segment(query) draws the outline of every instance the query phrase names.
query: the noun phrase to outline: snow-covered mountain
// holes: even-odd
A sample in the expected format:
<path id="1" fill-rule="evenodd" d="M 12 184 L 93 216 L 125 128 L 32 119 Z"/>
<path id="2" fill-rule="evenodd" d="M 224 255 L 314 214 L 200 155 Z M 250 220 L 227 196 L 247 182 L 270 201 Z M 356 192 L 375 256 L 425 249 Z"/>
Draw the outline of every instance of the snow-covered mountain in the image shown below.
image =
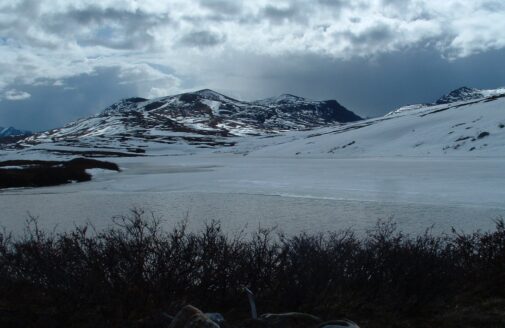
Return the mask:
<path id="1" fill-rule="evenodd" d="M 48 151 L 54 154 L 76 154 L 90 156 L 181 155 L 206 152 L 235 153 L 249 156 L 288 157 L 337 157 L 341 158 L 370 156 L 377 157 L 406 156 L 505 156 L 505 89 L 479 90 L 466 88 L 453 91 L 433 103 L 404 106 L 382 117 L 363 120 L 334 101 L 312 101 L 292 95 L 287 95 L 250 102 L 240 101 L 209 90 L 204 90 L 151 100 L 140 98 L 129 98 L 112 105 L 96 116 L 80 120 L 61 128 L 34 135 L 19 142 L 12 148 L 34 151 Z"/>
<path id="2" fill-rule="evenodd" d="M 26 135 L 30 135 L 32 133 L 29 131 L 15 129 L 14 127 L 9 127 L 3 128 L 5 127 L 0 127 L 0 137 L 22 136 Z"/>
<path id="3" fill-rule="evenodd" d="M 479 89 L 466 87 L 462 87 L 454 90 L 438 99 L 434 104 L 438 105 L 452 103 L 462 101 L 466 101 L 478 99 L 500 95 L 505 94 L 505 88 L 491 89 Z"/>
<path id="4" fill-rule="evenodd" d="M 341 105 L 336 100 L 314 101 L 290 95 L 250 102 L 237 100 L 210 90 L 205 90 L 154 99 L 134 98 L 125 99 L 108 107 L 100 114 L 73 122 L 64 127 L 37 134 L 18 144 L 23 146 L 45 143 L 52 143 L 61 146 L 74 146 L 88 148 L 119 148 L 128 150 L 146 147 L 145 142 L 164 144 L 187 144 L 200 147 L 230 146 L 234 144 L 232 137 L 270 134 L 288 130 L 300 130 L 360 120 L 361 118 Z"/>
<path id="5" fill-rule="evenodd" d="M 385 116 L 396 114 L 407 111 L 415 110 L 432 106 L 455 103 L 460 102 L 466 102 L 485 98 L 496 97 L 500 96 L 505 94 L 505 88 L 489 89 L 480 89 L 465 87 L 461 87 L 442 96 L 438 99 L 432 103 L 428 103 L 418 104 L 403 106 L 392 111 Z"/>
<path id="6" fill-rule="evenodd" d="M 505 157 L 505 89 L 481 90 L 477 99 L 465 92 L 452 92 L 443 99 L 452 99 L 456 102 L 437 104 L 424 104 L 405 106 L 382 117 L 355 122 L 340 126 L 322 128 L 277 138 L 276 142 L 270 142 L 259 147 L 255 145 L 248 150 L 250 155 L 258 156 L 333 157 L 345 158 L 358 157 L 394 157 L 399 156 L 408 157 L 468 156 Z"/>

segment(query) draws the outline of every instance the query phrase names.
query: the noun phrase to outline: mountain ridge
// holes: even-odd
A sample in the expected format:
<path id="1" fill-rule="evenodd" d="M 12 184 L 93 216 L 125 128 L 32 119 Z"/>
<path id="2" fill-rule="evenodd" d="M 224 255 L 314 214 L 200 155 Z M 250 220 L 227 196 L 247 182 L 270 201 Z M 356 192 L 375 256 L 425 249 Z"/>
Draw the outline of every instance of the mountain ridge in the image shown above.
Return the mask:
<path id="1" fill-rule="evenodd" d="M 251 148 L 249 155 L 267 157 L 329 158 L 384 157 L 427 157 L 450 156 L 479 158 L 488 157 L 505 157 L 505 89 L 482 90 L 478 98 L 466 97 L 467 92 L 461 92 L 466 96 L 456 100 L 452 92 L 454 102 L 438 104 L 422 104 L 405 106 L 384 116 L 351 123 L 341 126 L 322 128 L 306 132 L 302 136 L 290 137 L 259 147 Z"/>
<path id="2" fill-rule="evenodd" d="M 501 87 L 493 89 L 480 89 L 463 86 L 453 90 L 448 93 L 443 95 L 434 101 L 430 103 L 421 103 L 417 104 L 405 105 L 388 112 L 385 116 L 393 115 L 404 112 L 440 105 L 445 105 L 458 102 L 463 102 L 476 100 L 483 99 L 490 97 L 497 97 L 505 95 L 505 87 Z"/>
<path id="3" fill-rule="evenodd" d="M 18 145 L 25 146 L 43 143 L 58 142 L 65 145 L 89 147 L 107 147 L 107 142 L 112 142 L 126 147 L 128 143 L 142 144 L 143 141 L 156 142 L 164 144 L 177 144 L 186 143 L 199 147 L 231 146 L 235 143 L 230 138 L 251 135 L 255 136 L 274 134 L 284 131 L 301 130 L 361 120 L 360 117 L 334 100 L 315 101 L 292 95 L 284 95 L 261 101 L 241 101 L 208 89 L 151 99 L 136 97 L 123 99 L 111 105 L 96 115 L 72 122 L 63 127 L 40 133 L 26 139 Z"/>
<path id="4" fill-rule="evenodd" d="M 505 123 L 503 109 L 505 90 L 499 89 L 474 91 L 468 87 L 447 93 L 452 102 L 441 104 L 434 103 L 405 106 L 382 117 L 363 120 L 343 107 L 335 100 L 315 101 L 287 94 L 252 102 L 237 100 L 207 89 L 149 100 L 137 97 L 124 99 L 108 107 L 97 115 L 70 123 L 64 127 L 37 134 L 19 141 L 15 147 L 32 151 L 44 151 L 54 154 L 96 156 L 94 157 L 159 155 L 163 156 L 208 153 L 230 153 L 246 155 L 291 156 L 303 157 L 320 156 L 326 157 L 359 156 L 431 156 L 435 155 L 480 156 L 505 155 Z M 349 112 L 352 120 L 345 117 Z"/>

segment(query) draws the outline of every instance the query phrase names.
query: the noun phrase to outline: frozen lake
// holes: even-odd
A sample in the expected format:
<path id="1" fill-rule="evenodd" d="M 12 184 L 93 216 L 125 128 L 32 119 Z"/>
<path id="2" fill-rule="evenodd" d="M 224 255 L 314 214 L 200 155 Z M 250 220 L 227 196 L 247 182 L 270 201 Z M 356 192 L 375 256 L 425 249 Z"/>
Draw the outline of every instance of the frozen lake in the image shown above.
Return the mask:
<path id="1" fill-rule="evenodd" d="M 309 159 L 254 157 L 225 154 L 208 155 L 141 158 L 119 159 L 123 172 L 98 173 L 92 182 L 45 188 L 0 191 L 1 225 L 12 231 L 21 231 L 29 214 L 39 217 L 40 224 L 47 228 L 68 229 L 87 220 L 99 228 L 110 225 L 112 216 L 126 214 L 133 207 L 141 207 L 162 218 L 167 228 L 187 217 L 191 228 L 199 228 L 205 220 L 218 219 L 228 231 L 276 226 L 288 233 L 303 231 L 316 232 L 351 227 L 362 231 L 373 226 L 377 219 L 393 217 L 404 231 L 421 232 L 432 225 L 437 232 L 449 231 L 451 227 L 466 231 L 493 228 L 493 219 L 505 216 L 505 160 L 488 158 L 397 158 Z"/>

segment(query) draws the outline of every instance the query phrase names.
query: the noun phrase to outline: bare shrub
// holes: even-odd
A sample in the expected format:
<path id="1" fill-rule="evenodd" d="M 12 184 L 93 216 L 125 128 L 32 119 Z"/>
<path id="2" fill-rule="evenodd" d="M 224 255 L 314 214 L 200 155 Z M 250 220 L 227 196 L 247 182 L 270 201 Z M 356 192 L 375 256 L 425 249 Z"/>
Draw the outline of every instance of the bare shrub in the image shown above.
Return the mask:
<path id="1" fill-rule="evenodd" d="M 413 236 L 402 233 L 391 220 L 380 222 L 360 238 L 351 229 L 314 235 L 303 233 L 289 237 L 270 229 L 260 228 L 250 235 L 242 232 L 231 236 L 224 232 L 219 222 L 211 220 L 201 231 L 189 232 L 185 221 L 167 231 L 162 229 L 158 218 L 136 208 L 128 216 L 116 217 L 111 228 L 98 232 L 89 224 L 62 233 L 46 232 L 40 229 L 34 217 L 29 221 L 24 235 L 16 238 L 5 230 L 0 233 L 0 310 L 15 314 L 15 318 L 30 318 L 30 323 L 44 327 L 56 322 L 69 326 L 117 326 L 140 318 L 159 308 L 174 314 L 183 304 L 190 303 L 209 311 L 221 311 L 233 318 L 248 317 L 248 305 L 242 288 L 246 286 L 255 291 L 259 312 L 305 311 L 329 318 L 344 316 L 367 322 L 389 323 L 393 320 L 406 320 L 413 328 L 417 323 L 437 322 L 442 314 L 457 308 L 461 302 L 477 304 L 483 300 L 505 298 L 505 222 L 498 219 L 495 231 L 465 234 L 454 231 L 448 235 L 434 235 L 430 229 L 423 234 Z M 0 314 L 0 325 L 13 322 Z"/>

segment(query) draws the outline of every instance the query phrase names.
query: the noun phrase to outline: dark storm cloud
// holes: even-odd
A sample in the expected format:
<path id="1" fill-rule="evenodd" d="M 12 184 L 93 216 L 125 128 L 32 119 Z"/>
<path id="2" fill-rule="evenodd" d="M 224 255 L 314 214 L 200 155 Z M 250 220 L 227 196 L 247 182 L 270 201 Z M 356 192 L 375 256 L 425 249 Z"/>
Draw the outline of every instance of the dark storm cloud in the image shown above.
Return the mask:
<path id="1" fill-rule="evenodd" d="M 85 74 L 73 77 L 65 81 L 65 87 L 48 85 L 17 86 L 30 93 L 32 97 L 23 101 L 0 101 L 0 123 L 36 131 L 49 129 L 62 126 L 71 121 L 97 113 L 119 99 L 137 95 L 137 91 L 135 85 L 123 85 L 118 77 L 119 68 L 105 68 L 96 70 L 93 74 Z"/>
<path id="2" fill-rule="evenodd" d="M 196 31 L 188 33 L 181 38 L 180 43 L 185 46 L 200 47 L 202 48 L 215 46 L 224 42 L 225 42 L 226 38 L 224 35 L 221 35 L 211 31 Z"/>
<path id="3" fill-rule="evenodd" d="M 243 78 L 238 78 L 235 73 L 237 68 L 226 64 L 233 58 L 240 57 L 234 53 L 227 54 L 215 68 L 220 74 L 219 78 L 210 78 L 217 75 L 211 71 L 205 71 L 203 75 L 208 77 L 203 85 L 213 88 L 237 98 L 251 100 L 289 93 L 317 100 L 336 99 L 345 106 L 361 115 L 370 117 L 382 115 L 400 106 L 409 104 L 430 102 L 435 100 L 445 93 L 464 85 L 479 88 L 493 88 L 505 86 L 505 65 L 497 65 L 505 55 L 505 50 L 493 51 L 481 55 L 450 62 L 440 57 L 437 49 L 413 48 L 400 53 L 383 54 L 370 61 L 364 58 L 359 58 L 343 61 L 336 61 L 330 58 L 317 55 L 287 56 L 280 58 L 273 58 L 269 56 L 240 56 L 242 60 L 239 65 Z"/>
<path id="4" fill-rule="evenodd" d="M 280 87 L 274 90 L 278 93 L 284 88 L 283 92 L 292 92 L 317 99 L 335 98 L 351 109 L 363 115 L 372 117 L 382 115 L 397 107 L 409 104 L 431 102 L 445 93 L 462 86 L 481 88 L 493 88 L 505 86 L 505 66 L 495 64 L 505 57 L 505 50 L 497 51 L 492 51 L 480 56 L 470 57 L 456 61 L 449 62 L 440 57 L 436 49 L 422 49 L 416 48 L 400 53 L 385 54 L 378 57 L 372 62 L 365 59 L 359 58 L 343 62 L 337 62 L 326 59 L 310 57 L 293 59 L 294 65 L 290 65 L 288 69 L 294 72 L 282 72 L 276 76 L 282 80 L 275 83 Z M 294 70 L 295 66 L 306 67 L 311 64 L 311 69 Z"/>
<path id="5" fill-rule="evenodd" d="M 361 58 L 344 61 L 336 61 L 330 58 L 313 55 L 277 57 L 238 54 L 233 52 L 223 56 L 220 61 L 208 66 L 192 83 L 184 86 L 191 89 L 209 87 L 241 99 L 257 99 L 285 93 L 290 93 L 313 99 L 336 99 L 345 106 L 363 116 L 379 116 L 402 105 L 433 101 L 445 93 L 463 85 L 480 88 L 493 88 L 505 85 L 505 66 L 497 65 L 505 56 L 505 50 L 493 51 L 480 55 L 449 62 L 440 57 L 436 49 L 418 49 L 400 53 L 384 54 L 371 61 Z M 31 94 L 32 98 L 22 101 L 0 101 L 0 126 L 11 125 L 27 129 L 47 129 L 60 126 L 75 119 L 97 113 L 119 99 L 134 96 L 143 96 L 134 83 L 124 83 L 125 78 L 134 80 L 134 73 L 116 68 L 102 68 L 91 74 L 86 74 L 64 80 L 62 86 L 43 84 L 36 86 L 17 85 L 13 87 Z M 139 78 L 146 75 L 147 67 L 142 70 L 137 69 Z M 159 77 L 153 75 L 154 85 L 159 85 Z M 176 93 L 166 90 L 165 95 Z M 233 57 L 239 59 L 231 65 Z M 235 73 L 241 69 L 240 77 Z"/>

